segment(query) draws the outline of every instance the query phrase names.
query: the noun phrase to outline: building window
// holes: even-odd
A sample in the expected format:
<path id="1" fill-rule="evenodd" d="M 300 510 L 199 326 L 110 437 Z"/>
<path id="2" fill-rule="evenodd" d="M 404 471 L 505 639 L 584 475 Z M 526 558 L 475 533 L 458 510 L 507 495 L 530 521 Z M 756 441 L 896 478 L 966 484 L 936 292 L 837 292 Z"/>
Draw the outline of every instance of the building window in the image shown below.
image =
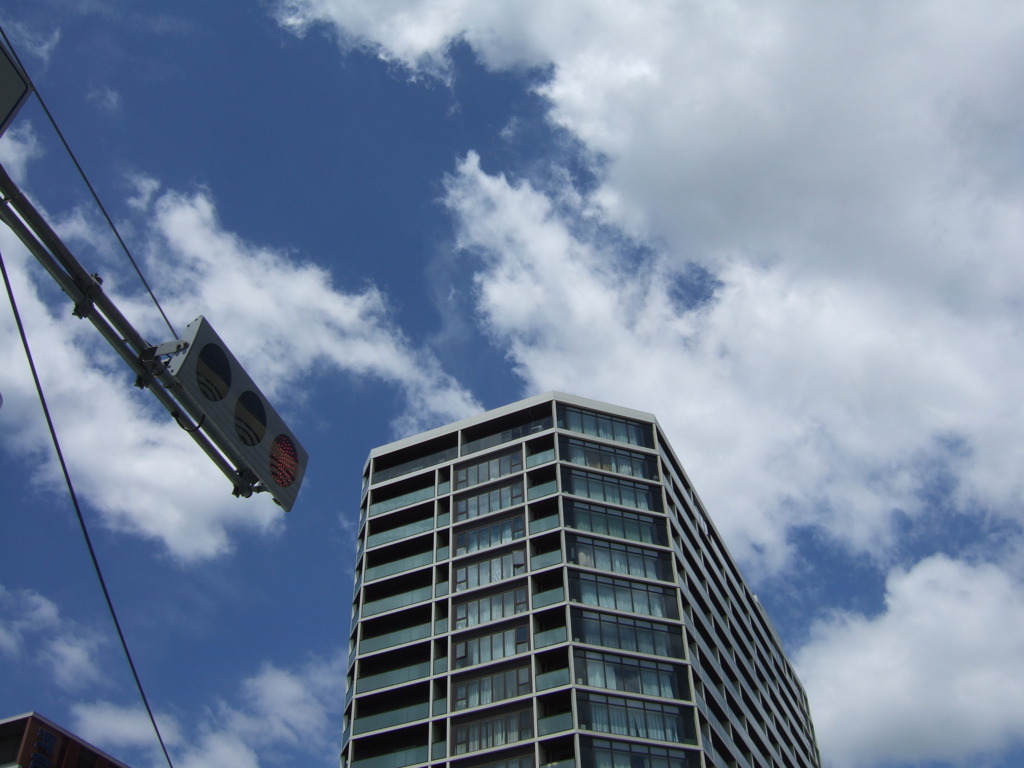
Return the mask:
<path id="1" fill-rule="evenodd" d="M 458 710 L 485 705 L 531 693 L 530 676 L 530 669 L 528 665 L 472 678 L 456 680 L 453 685 L 453 708 Z"/>
<path id="2" fill-rule="evenodd" d="M 684 658 L 681 628 L 645 620 L 575 609 L 572 613 L 573 638 L 577 642 L 609 648 L 655 655 L 665 658 Z"/>
<path id="3" fill-rule="evenodd" d="M 456 522 L 484 515 L 523 502 L 523 485 L 521 480 L 498 487 L 489 489 L 483 492 L 466 496 L 456 499 L 455 506 L 455 518 Z"/>
<path id="4" fill-rule="evenodd" d="M 581 768 L 701 768 L 701 751 L 675 749 L 637 743 L 629 743 L 584 737 L 580 739 L 581 747 Z"/>
<path id="5" fill-rule="evenodd" d="M 653 431 L 650 424 L 645 423 L 562 404 L 557 405 L 557 424 L 559 428 L 600 438 L 642 447 L 653 448 Z"/>
<path id="6" fill-rule="evenodd" d="M 453 750 L 456 755 L 518 742 L 532 737 L 532 709 L 528 708 L 468 722 L 458 723 L 453 727 Z"/>
<path id="7" fill-rule="evenodd" d="M 515 589 L 459 603 L 454 606 L 454 613 L 455 629 L 459 629 L 510 617 L 527 611 L 527 591 L 525 587 Z"/>
<path id="8" fill-rule="evenodd" d="M 455 468 L 455 489 L 458 490 L 509 475 L 522 470 L 522 449 L 518 447 L 514 450 L 503 454 L 464 465 Z"/>
<path id="9" fill-rule="evenodd" d="M 643 543 L 663 545 L 667 543 L 664 520 L 623 510 L 606 507 L 566 498 L 565 503 L 566 523 L 569 527 L 602 535 Z"/>
<path id="10" fill-rule="evenodd" d="M 532 754 L 510 757 L 496 761 L 492 761 L 484 763 L 470 762 L 463 762 L 457 763 L 458 768 L 534 768 L 535 764 Z"/>
<path id="11" fill-rule="evenodd" d="M 563 468 L 562 478 L 564 487 L 568 493 L 601 502 L 605 502 L 645 510 L 662 511 L 661 495 L 658 489 L 647 484 L 580 471 Z"/>
<path id="12" fill-rule="evenodd" d="M 685 667 L 657 662 L 652 660 L 627 657 L 590 650 L 580 650 L 575 652 L 575 665 L 577 682 L 584 685 L 627 693 L 632 693 L 683 700 L 690 700 L 688 680 Z"/>
<path id="13" fill-rule="evenodd" d="M 462 555 L 489 548 L 514 541 L 525 536 L 525 520 L 522 514 L 456 532 L 456 555 Z"/>
<path id="14" fill-rule="evenodd" d="M 578 716 L 581 729 L 617 735 L 680 743 L 696 743 L 696 730 L 691 708 L 597 694 L 581 692 L 578 698 L 579 705 Z"/>
<path id="15" fill-rule="evenodd" d="M 623 475 L 651 480 L 658 480 L 657 460 L 654 456 L 624 449 L 562 436 L 559 441 L 560 445 L 560 458 L 570 463 Z"/>
<path id="16" fill-rule="evenodd" d="M 526 624 L 481 636 L 453 641 L 454 662 L 453 666 L 457 669 L 497 660 L 529 651 L 529 630 Z"/>
<path id="17" fill-rule="evenodd" d="M 463 443 L 461 452 L 464 456 L 496 446 L 541 431 L 551 429 L 552 423 L 548 405 L 541 406 L 548 414 L 510 428 L 474 439 L 467 440 Z"/>
<path id="18" fill-rule="evenodd" d="M 593 606 L 657 617 L 678 618 L 675 591 L 649 584 L 582 573 L 575 573 L 570 576 L 570 598 L 574 601 Z"/>
<path id="19" fill-rule="evenodd" d="M 612 541 L 601 540 L 569 535 L 569 560 L 580 566 L 637 577 L 667 581 L 672 581 L 670 554 Z"/>
<path id="20" fill-rule="evenodd" d="M 455 591 L 461 591 L 491 584 L 522 574 L 525 570 L 525 550 L 517 549 L 484 560 L 455 567 Z"/>

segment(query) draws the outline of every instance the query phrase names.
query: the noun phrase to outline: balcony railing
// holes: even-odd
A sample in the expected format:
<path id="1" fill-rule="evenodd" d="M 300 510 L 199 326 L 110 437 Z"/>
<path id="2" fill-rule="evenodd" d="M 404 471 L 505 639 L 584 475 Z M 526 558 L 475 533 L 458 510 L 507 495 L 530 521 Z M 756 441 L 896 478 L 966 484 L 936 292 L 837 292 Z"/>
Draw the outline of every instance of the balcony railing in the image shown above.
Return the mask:
<path id="1" fill-rule="evenodd" d="M 359 650 L 360 654 L 368 653 L 428 637 L 431 633 L 430 623 L 424 623 L 372 637 L 365 637 L 360 641 Z"/>
<path id="2" fill-rule="evenodd" d="M 369 516 L 376 516 L 413 503 L 434 498 L 434 488 L 431 486 L 426 488 L 416 490 L 388 499 L 371 504 L 369 510 Z"/>
<path id="3" fill-rule="evenodd" d="M 536 608 L 544 607 L 564 600 L 564 593 L 561 587 L 556 588 L 533 595 L 533 607 Z"/>
<path id="4" fill-rule="evenodd" d="M 531 570 L 537 570 L 549 566 L 557 564 L 562 562 L 562 554 L 560 550 L 552 550 L 554 551 L 539 554 L 531 558 Z"/>
<path id="5" fill-rule="evenodd" d="M 361 676 L 358 681 L 358 691 L 362 693 L 422 678 L 428 676 L 430 671 L 429 661 L 399 668 L 376 674 Z"/>
<path id="6" fill-rule="evenodd" d="M 423 587 L 364 604 L 362 612 L 363 617 L 375 615 L 390 610 L 414 604 L 431 598 L 432 587 L 428 585 Z"/>
<path id="7" fill-rule="evenodd" d="M 546 735 L 557 732 L 571 729 L 573 724 L 571 711 L 559 714 L 541 718 L 538 721 L 538 735 Z"/>
<path id="8" fill-rule="evenodd" d="M 532 500 L 557 492 L 557 483 L 555 480 L 551 480 L 528 488 L 528 500 Z"/>
<path id="9" fill-rule="evenodd" d="M 535 648 L 540 648 L 566 641 L 567 635 L 565 627 L 557 627 L 534 634 L 534 644 Z"/>
<path id="10" fill-rule="evenodd" d="M 368 582 L 398 573 L 431 564 L 433 560 L 433 553 L 428 551 L 378 565 L 366 568 L 364 578 Z"/>
<path id="11" fill-rule="evenodd" d="M 528 469 L 550 461 L 553 461 L 555 457 L 555 452 L 553 448 L 534 454 L 526 456 L 526 465 Z"/>
<path id="12" fill-rule="evenodd" d="M 395 751 L 382 755 L 354 760 L 351 768 L 401 768 L 426 762 L 428 758 L 428 747 L 423 745 Z"/>
<path id="13" fill-rule="evenodd" d="M 569 673 L 569 669 L 557 669 L 544 673 L 538 674 L 536 678 L 536 686 L 538 690 L 543 690 L 563 685 L 567 685 L 570 681 Z"/>
<path id="14" fill-rule="evenodd" d="M 558 527 L 559 523 L 559 518 L 557 514 L 551 516 L 531 521 L 529 526 L 530 528 L 530 533 L 533 534 L 552 529 Z"/>
<path id="15" fill-rule="evenodd" d="M 367 537 L 367 546 L 373 547 L 401 539 L 418 533 L 422 533 L 433 529 L 434 523 L 432 518 L 426 518 L 409 524 L 371 535 Z"/>
<path id="16" fill-rule="evenodd" d="M 429 716 L 429 706 L 427 702 L 417 704 L 363 717 L 357 717 L 354 724 L 354 734 L 360 734 L 422 719 Z"/>

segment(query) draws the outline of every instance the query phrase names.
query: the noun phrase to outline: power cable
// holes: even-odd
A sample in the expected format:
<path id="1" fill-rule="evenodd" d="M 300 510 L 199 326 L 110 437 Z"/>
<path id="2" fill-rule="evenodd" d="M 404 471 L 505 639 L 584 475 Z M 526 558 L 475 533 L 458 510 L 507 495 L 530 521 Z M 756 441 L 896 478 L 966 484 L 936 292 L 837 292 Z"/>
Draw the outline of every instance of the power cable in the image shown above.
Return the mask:
<path id="1" fill-rule="evenodd" d="M 60 464 L 64 478 L 90 557 L 91 561 L 119 639 L 137 688 L 169 768 L 173 768 L 173 764 L 150 705 L 130 652 L 102 573 L 72 481 L 68 470 L 34 362 L 30 347 L 15 299 L 2 254 L 0 252 L 0 269 L 24 349 L 34 381 L 37 393 L 48 427 L 57 458 Z"/>
<path id="2" fill-rule="evenodd" d="M 27 79 L 29 86 L 36 96 L 47 118 L 60 140 L 91 195 L 137 274 L 170 331 L 173 338 L 177 339 L 178 335 L 159 302 L 131 252 L 88 178 L 83 169 L 48 108 L 40 92 L 36 87 L 2 26 L 0 26 L 0 33 L 8 49 L 13 56 L 23 76 Z"/>

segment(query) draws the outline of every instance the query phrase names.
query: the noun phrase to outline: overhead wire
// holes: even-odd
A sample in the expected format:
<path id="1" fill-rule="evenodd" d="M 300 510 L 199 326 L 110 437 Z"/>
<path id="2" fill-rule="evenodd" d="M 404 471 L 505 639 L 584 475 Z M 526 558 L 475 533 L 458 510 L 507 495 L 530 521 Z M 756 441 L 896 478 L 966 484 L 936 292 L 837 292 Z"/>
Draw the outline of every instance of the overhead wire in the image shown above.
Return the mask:
<path id="1" fill-rule="evenodd" d="M 53 420 L 48 406 L 3 258 L 0 252 L 0 269 L 24 350 L 52 441 L 89 555 L 96 576 L 135 684 L 167 764 L 169 768 L 173 768 L 173 763 L 150 704 L 130 651 L 101 568 L 63 453 Z M 0 34 L 31 90 L 36 96 L 48 120 L 136 273 L 174 338 L 178 338 L 177 333 L 138 264 L 92 184 L 18 55 L 5 30 L 0 25 Z"/>
<path id="2" fill-rule="evenodd" d="M 173 763 L 161 733 L 130 652 L 108 589 L 77 497 L 48 406 L 17 304 L 2 254 L 0 252 L 0 268 L 14 317 L 44 415 L 46 420 L 50 435 L 90 558 L 108 609 L 136 686 L 169 768 L 173 768 Z"/>
<path id="3" fill-rule="evenodd" d="M 22 75 L 27 79 L 30 88 L 38 100 L 50 124 L 56 133 L 91 195 L 150 297 L 170 331 L 173 338 L 177 339 L 178 335 L 125 241 L 99 197 L 84 170 L 56 122 L 40 92 L 36 87 L 1 24 L 0 35 L 14 58 Z"/>

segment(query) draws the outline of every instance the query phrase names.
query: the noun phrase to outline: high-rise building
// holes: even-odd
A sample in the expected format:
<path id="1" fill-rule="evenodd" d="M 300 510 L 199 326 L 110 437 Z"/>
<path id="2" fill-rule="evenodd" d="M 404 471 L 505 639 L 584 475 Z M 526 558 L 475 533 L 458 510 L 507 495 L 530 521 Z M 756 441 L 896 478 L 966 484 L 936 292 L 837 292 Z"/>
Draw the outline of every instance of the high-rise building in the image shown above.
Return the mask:
<path id="1" fill-rule="evenodd" d="M 818 768 L 820 761 L 805 695 L 758 600 L 745 583 L 653 415 L 559 393 L 548 393 L 372 450 L 363 472 L 341 768 L 481 768 Z"/>

